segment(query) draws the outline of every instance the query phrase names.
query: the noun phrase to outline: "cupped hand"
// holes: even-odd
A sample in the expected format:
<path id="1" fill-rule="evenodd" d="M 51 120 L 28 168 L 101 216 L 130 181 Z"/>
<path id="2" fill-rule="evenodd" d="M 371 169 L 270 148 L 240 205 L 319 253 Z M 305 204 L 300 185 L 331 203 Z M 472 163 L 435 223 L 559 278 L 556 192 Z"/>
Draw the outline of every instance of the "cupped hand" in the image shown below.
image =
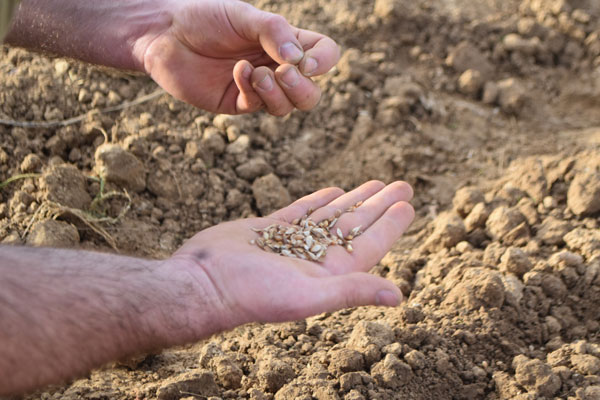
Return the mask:
<path id="1" fill-rule="evenodd" d="M 273 115 L 286 115 L 294 109 L 311 110 L 320 100 L 320 89 L 310 78 L 328 72 L 336 63 L 340 56 L 339 48 L 333 40 L 324 35 L 292 26 L 281 16 L 259 10 L 248 4 L 237 0 L 174 0 L 166 3 L 165 10 L 136 42 L 134 49 L 142 69 L 174 97 L 211 112 L 232 114 L 249 113 L 263 108 Z"/>
<path id="2" fill-rule="evenodd" d="M 210 301 L 219 330 L 228 329 L 251 321 L 264 322 L 290 321 L 333 310 L 363 305 L 378 305 L 395 306 L 403 299 L 400 290 L 391 282 L 381 277 L 367 273 L 388 251 L 414 218 L 414 211 L 408 202 L 412 196 L 412 189 L 405 182 L 396 182 L 388 185 L 372 180 L 347 194 L 338 188 L 324 189 L 302 198 L 267 217 L 241 220 L 221 224 L 198 233 L 173 255 L 172 260 L 180 273 L 188 274 L 190 282 L 209 282 L 209 288 L 203 286 L 203 293 L 211 293 L 216 297 Z M 330 246 L 323 262 L 311 262 L 267 252 L 249 242 L 259 236 L 251 228 L 261 229 L 273 224 L 286 224 L 314 209 L 309 217 L 318 222 L 335 214 L 337 210 L 345 210 L 360 201 L 364 203 L 354 211 L 342 214 L 336 225 L 346 235 L 353 228 L 360 225 L 363 233 L 353 240 L 354 251 L 350 253 L 340 246 Z"/>

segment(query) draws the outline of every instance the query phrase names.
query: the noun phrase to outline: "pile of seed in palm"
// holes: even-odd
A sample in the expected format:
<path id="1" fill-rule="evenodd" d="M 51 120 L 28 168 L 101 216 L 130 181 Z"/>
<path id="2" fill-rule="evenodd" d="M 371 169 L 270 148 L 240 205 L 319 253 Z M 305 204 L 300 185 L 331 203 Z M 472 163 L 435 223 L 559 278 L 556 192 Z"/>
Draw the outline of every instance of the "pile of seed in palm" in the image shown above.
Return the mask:
<path id="1" fill-rule="evenodd" d="M 352 240 L 361 234 L 360 226 L 355 227 L 345 236 L 339 227 L 334 227 L 342 214 L 342 210 L 337 210 L 332 217 L 318 222 L 313 221 L 309 216 L 313 210 L 309 210 L 307 214 L 300 218 L 296 219 L 289 225 L 273 224 L 263 229 L 252 228 L 261 237 L 251 240 L 251 243 L 266 251 L 289 257 L 312 261 L 323 261 L 329 246 L 338 245 L 343 247 L 349 252 L 353 252 Z M 361 205 L 362 201 L 349 208 L 344 212 L 352 212 Z"/>

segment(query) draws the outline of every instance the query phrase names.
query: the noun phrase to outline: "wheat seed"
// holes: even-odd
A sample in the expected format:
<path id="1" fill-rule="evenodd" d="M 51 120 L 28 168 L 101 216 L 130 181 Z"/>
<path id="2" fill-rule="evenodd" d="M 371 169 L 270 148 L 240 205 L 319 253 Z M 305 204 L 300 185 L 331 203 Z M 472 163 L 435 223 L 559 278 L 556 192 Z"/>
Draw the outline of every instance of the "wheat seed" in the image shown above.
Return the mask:
<path id="1" fill-rule="evenodd" d="M 314 211 L 310 208 L 305 216 L 293 220 L 291 226 L 286 226 L 278 224 L 273 224 L 263 229 L 252 228 L 260 237 L 251 240 L 250 244 L 255 245 L 263 250 L 289 257 L 320 262 L 324 260 L 328 247 L 334 245 L 342 246 L 349 253 L 353 252 L 352 240 L 361 234 L 361 226 L 356 226 L 345 237 L 340 228 L 333 229 L 339 218 L 343 214 L 342 210 L 336 210 L 333 216 L 318 223 L 314 221 L 308 216 Z M 349 208 L 344 212 L 352 212 L 362 204 L 362 200 Z"/>

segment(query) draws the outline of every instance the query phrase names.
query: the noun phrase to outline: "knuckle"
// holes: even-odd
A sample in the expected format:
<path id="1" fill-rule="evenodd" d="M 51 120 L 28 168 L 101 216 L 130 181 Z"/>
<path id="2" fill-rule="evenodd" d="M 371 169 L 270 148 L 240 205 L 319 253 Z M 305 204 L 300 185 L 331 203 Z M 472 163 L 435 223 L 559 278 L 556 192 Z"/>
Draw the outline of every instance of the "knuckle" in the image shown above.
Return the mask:
<path id="1" fill-rule="evenodd" d="M 275 14 L 269 13 L 265 18 L 264 25 L 266 29 L 266 30 L 271 32 L 279 29 L 284 26 L 288 25 L 287 19 L 282 16 L 277 14 Z"/>

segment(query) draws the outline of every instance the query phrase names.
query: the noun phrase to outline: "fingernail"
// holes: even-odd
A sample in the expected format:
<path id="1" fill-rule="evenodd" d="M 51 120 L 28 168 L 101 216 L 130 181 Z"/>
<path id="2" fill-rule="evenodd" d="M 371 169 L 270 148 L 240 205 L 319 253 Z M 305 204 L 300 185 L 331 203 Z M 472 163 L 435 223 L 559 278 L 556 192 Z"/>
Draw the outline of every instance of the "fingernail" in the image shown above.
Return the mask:
<path id="1" fill-rule="evenodd" d="M 309 57 L 304 61 L 303 70 L 304 75 L 309 76 L 313 74 L 316 70 L 318 66 L 317 60 L 313 59 L 315 58 Z"/>
<path id="2" fill-rule="evenodd" d="M 376 305 L 381 306 L 388 306 L 393 307 L 398 305 L 400 301 L 399 297 L 394 292 L 387 290 L 382 290 L 376 293 Z"/>
<path id="3" fill-rule="evenodd" d="M 264 78 L 255 85 L 259 87 L 259 88 L 265 91 L 270 91 L 273 87 L 273 81 L 270 75 L 266 74 Z"/>
<path id="4" fill-rule="evenodd" d="M 243 78 L 245 79 L 249 79 L 252 73 L 252 69 L 251 67 L 247 65 L 244 69 L 242 73 Z"/>
<path id="5" fill-rule="evenodd" d="M 295 67 L 291 67 L 281 76 L 281 80 L 288 86 L 291 87 L 295 87 L 299 82 L 299 75 Z"/>
<path id="6" fill-rule="evenodd" d="M 297 46 L 291 42 L 287 42 L 280 47 L 280 54 L 282 58 L 288 62 L 293 63 L 298 63 L 302 59 L 303 55 L 303 51 Z"/>

